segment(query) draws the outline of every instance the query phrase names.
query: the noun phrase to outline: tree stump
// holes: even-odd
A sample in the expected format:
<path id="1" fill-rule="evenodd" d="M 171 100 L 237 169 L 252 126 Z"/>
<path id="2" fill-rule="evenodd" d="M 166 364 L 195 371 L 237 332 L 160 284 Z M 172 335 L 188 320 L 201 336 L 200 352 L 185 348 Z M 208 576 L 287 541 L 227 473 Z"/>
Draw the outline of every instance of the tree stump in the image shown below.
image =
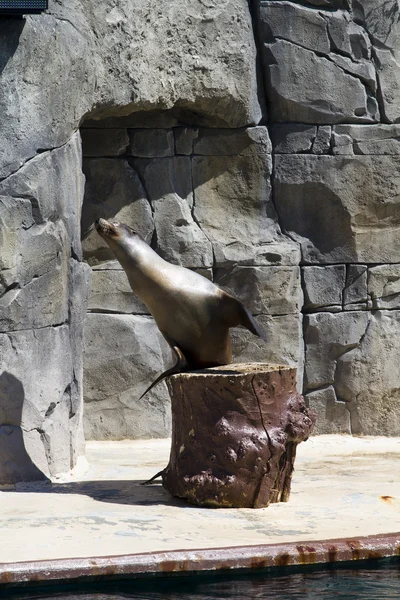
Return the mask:
<path id="1" fill-rule="evenodd" d="M 172 406 L 172 444 L 169 464 L 163 473 L 163 486 L 174 496 L 182 498 L 193 504 L 211 507 L 260 508 L 276 502 L 286 502 L 289 498 L 297 444 L 307 439 L 315 423 L 315 413 L 305 406 L 304 399 L 296 392 L 296 369 L 292 367 L 257 363 L 253 364 L 234 364 L 193 372 L 173 375 L 168 380 Z"/>

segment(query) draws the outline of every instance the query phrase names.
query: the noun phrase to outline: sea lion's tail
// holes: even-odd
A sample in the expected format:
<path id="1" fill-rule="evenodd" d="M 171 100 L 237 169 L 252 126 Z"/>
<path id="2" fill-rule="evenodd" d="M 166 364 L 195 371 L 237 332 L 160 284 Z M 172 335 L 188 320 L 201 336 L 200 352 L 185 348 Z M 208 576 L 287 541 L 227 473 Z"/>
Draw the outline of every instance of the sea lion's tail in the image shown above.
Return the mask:
<path id="1" fill-rule="evenodd" d="M 257 322 L 247 308 L 237 299 L 226 292 L 223 292 L 225 304 L 224 317 L 225 322 L 231 327 L 241 325 L 266 342 L 265 336 Z"/>
<path id="2" fill-rule="evenodd" d="M 259 337 L 264 341 L 266 341 L 265 336 L 260 327 L 252 315 L 249 311 L 244 305 L 240 303 L 241 305 L 240 315 L 241 319 L 240 324 L 245 327 L 255 335 Z"/>
<path id="3" fill-rule="evenodd" d="M 171 375 L 182 372 L 182 368 L 178 362 L 175 366 L 163 372 L 162 374 L 157 377 L 155 381 L 151 383 L 151 384 L 142 394 L 139 398 L 139 400 L 145 396 L 150 390 L 165 378 Z"/>

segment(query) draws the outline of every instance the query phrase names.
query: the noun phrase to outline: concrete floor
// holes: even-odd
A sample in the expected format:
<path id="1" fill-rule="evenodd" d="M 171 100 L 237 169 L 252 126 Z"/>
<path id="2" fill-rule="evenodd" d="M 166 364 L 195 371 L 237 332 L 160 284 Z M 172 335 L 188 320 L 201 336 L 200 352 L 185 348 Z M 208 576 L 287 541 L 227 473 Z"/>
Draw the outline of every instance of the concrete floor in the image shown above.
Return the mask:
<path id="1" fill-rule="evenodd" d="M 332 435 L 315 437 L 299 445 L 290 501 L 261 509 L 207 509 L 194 507 L 171 497 L 159 484 L 143 487 L 138 483 L 149 478 L 168 463 L 170 440 L 125 441 L 121 442 L 91 442 L 87 444 L 88 469 L 68 482 L 51 484 L 20 484 L 14 489 L 1 489 L 0 494 L 0 563 L 76 557 L 88 557 L 133 554 L 148 552 L 273 544 L 400 532 L 400 439 L 376 437 L 356 438 Z"/>

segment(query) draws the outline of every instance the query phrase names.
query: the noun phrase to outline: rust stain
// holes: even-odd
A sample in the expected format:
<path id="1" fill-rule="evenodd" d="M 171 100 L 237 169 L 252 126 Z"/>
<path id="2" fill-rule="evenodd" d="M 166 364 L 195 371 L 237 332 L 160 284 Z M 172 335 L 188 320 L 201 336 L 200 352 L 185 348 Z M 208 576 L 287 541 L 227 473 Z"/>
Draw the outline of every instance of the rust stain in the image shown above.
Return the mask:
<path id="1" fill-rule="evenodd" d="M 395 499 L 393 496 L 387 495 L 383 495 L 379 497 L 381 498 L 381 500 L 391 505 L 395 504 L 394 503 Z"/>
<path id="2" fill-rule="evenodd" d="M 250 563 L 250 567 L 251 569 L 255 569 L 264 568 L 268 566 L 268 560 L 265 558 L 253 558 Z"/>
<path id="3" fill-rule="evenodd" d="M 7 571 L 3 571 L 5 572 L 1 573 L 1 577 L 0 579 L 2 583 L 11 583 L 12 581 L 11 573 Z"/>
<path id="4" fill-rule="evenodd" d="M 311 564 L 315 563 L 316 559 L 316 551 L 314 547 L 313 546 L 309 546 L 297 545 L 296 548 L 299 554 L 299 562 L 302 564 Z"/>
<path id="5" fill-rule="evenodd" d="M 329 562 L 336 562 L 337 558 L 338 552 L 337 548 L 334 546 L 330 546 L 328 549 L 328 556 Z"/>
<path id="6" fill-rule="evenodd" d="M 176 561 L 162 561 L 160 564 L 160 570 L 163 572 L 176 571 L 177 569 L 177 565 L 180 564 Z"/>
<path id="7" fill-rule="evenodd" d="M 362 546 L 359 541 L 355 540 L 347 540 L 346 542 L 350 549 L 352 554 L 352 559 L 355 560 L 359 560 L 361 556 L 361 552 Z"/>
<path id="8" fill-rule="evenodd" d="M 277 556 L 274 561 L 276 566 L 282 566 L 280 567 L 287 566 L 288 566 L 290 562 L 290 557 L 289 553 L 284 553 Z"/>
<path id="9" fill-rule="evenodd" d="M 369 553 L 368 551 L 367 558 L 369 560 L 374 560 L 382 558 L 382 554 L 380 552 L 376 551 L 370 551 Z"/>

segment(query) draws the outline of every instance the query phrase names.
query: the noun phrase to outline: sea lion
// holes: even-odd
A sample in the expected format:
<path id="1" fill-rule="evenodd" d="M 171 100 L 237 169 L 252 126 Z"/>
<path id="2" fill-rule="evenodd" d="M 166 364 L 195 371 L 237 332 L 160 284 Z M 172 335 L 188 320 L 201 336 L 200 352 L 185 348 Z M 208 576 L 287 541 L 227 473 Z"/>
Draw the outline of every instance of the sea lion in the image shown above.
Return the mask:
<path id="1" fill-rule="evenodd" d="M 145 395 L 151 388 L 168 375 L 186 370 L 198 369 L 229 364 L 232 360 L 231 346 L 229 328 L 241 325 L 248 329 L 254 334 L 264 339 L 259 326 L 244 305 L 234 297 L 201 275 L 186 268 L 169 263 L 160 257 L 143 239 L 140 235 L 124 224 L 116 222 L 111 223 L 101 218 L 96 221 L 95 226 L 98 233 L 106 242 L 125 271 L 132 289 L 147 307 L 164 337 L 175 353 L 178 361 L 175 366 L 161 374 L 141 396 Z"/>

